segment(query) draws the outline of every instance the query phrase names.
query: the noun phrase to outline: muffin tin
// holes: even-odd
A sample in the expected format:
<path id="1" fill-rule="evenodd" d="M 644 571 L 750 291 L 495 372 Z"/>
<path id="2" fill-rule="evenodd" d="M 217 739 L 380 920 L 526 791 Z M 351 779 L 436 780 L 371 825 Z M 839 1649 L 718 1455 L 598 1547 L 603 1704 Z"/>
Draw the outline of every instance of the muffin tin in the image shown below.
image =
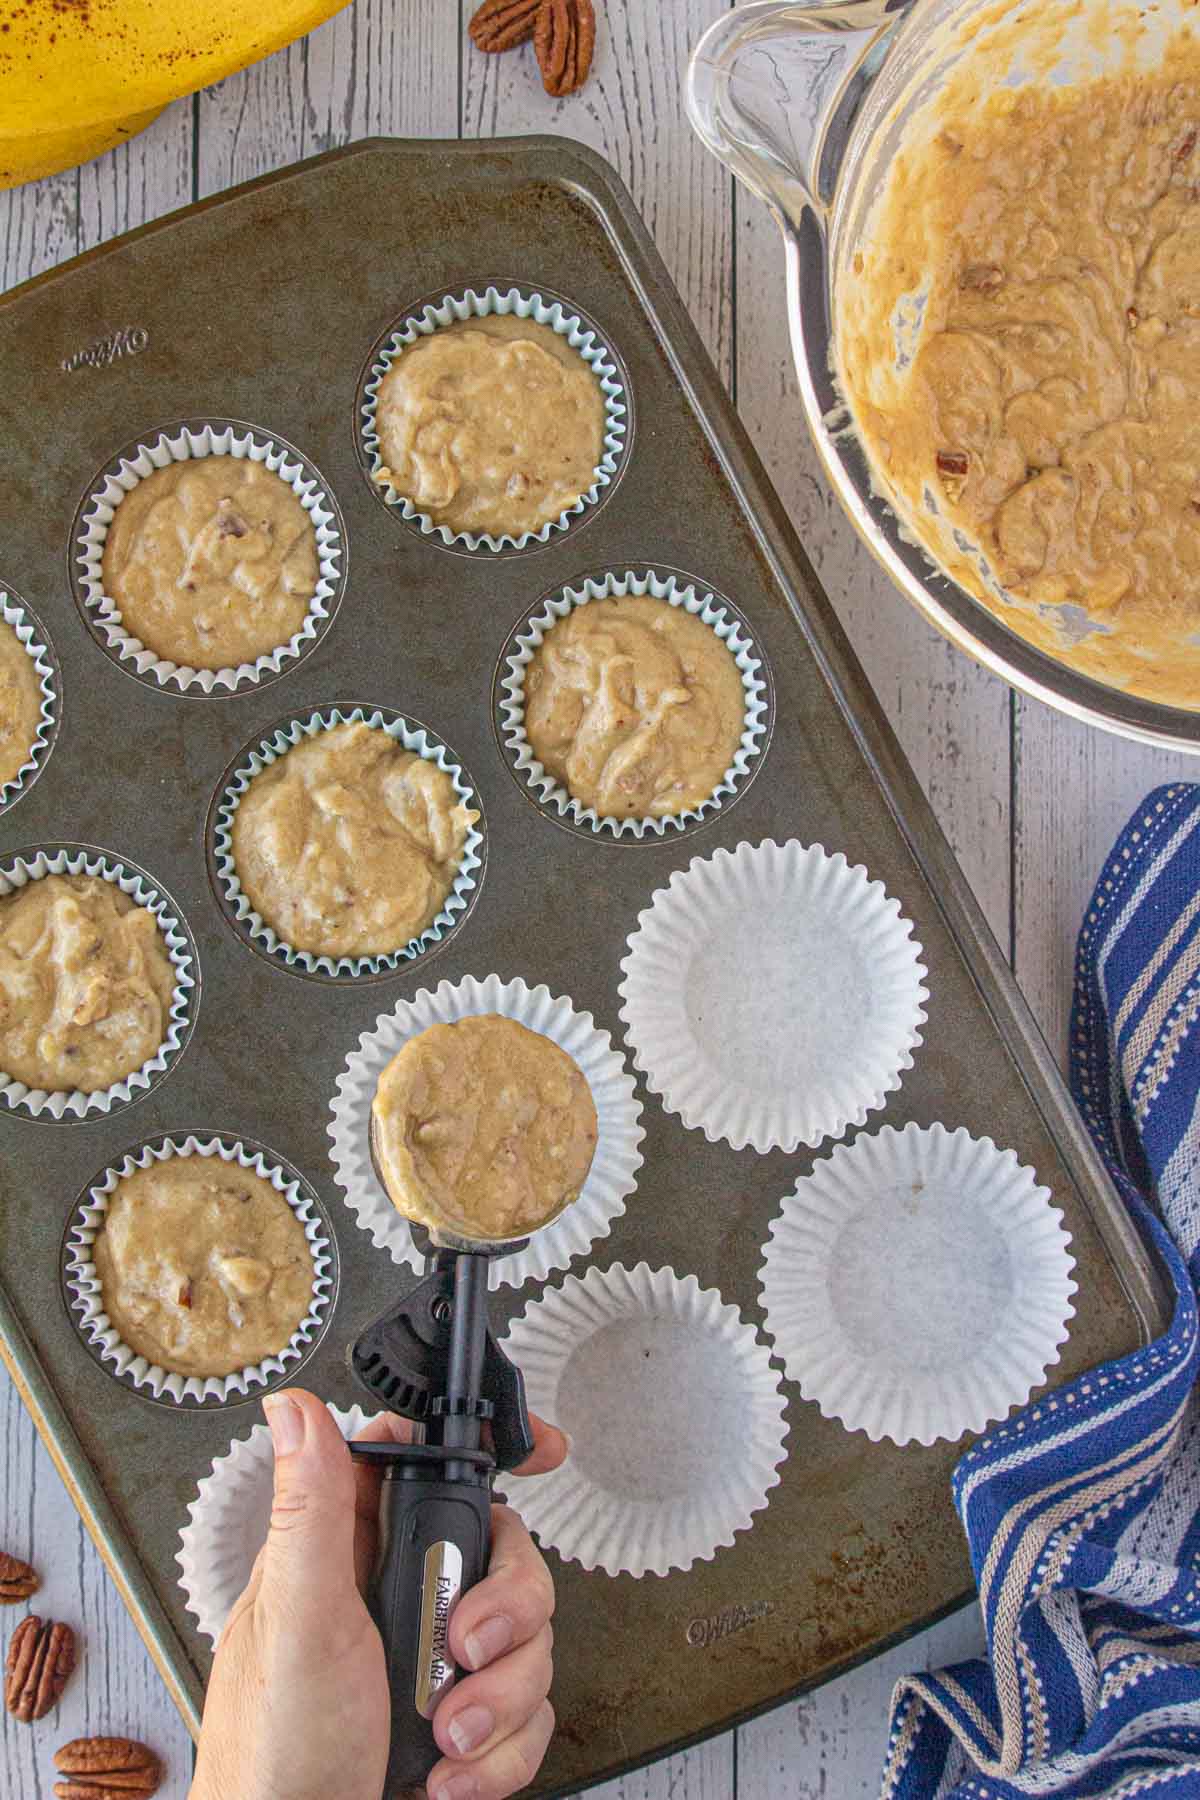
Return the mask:
<path id="1" fill-rule="evenodd" d="M 150 1091 L 119 1111 L 62 1124 L 0 1114 L 0 1346 L 186 1718 L 195 1727 L 210 1654 L 182 1600 L 174 1557 L 198 1480 L 259 1415 L 254 1405 L 156 1406 L 96 1362 L 68 1314 L 60 1282 L 60 1245 L 77 1197 L 98 1172 L 157 1134 L 217 1134 L 260 1142 L 311 1186 L 335 1241 L 340 1283 L 301 1378 L 336 1405 L 354 1402 L 346 1346 L 409 1278 L 354 1220 L 334 1181 L 327 1130 L 336 1079 L 357 1039 L 402 998 L 467 975 L 544 983 L 621 1043 L 619 967 L 639 912 L 693 854 L 770 838 L 825 844 L 882 881 L 916 928 L 931 989 L 922 1045 L 879 1120 L 961 1127 L 1011 1148 L 1051 1192 L 1071 1235 L 1080 1294 L 1056 1380 L 1148 1340 L 1166 1318 L 1162 1282 L 1109 1189 L 1030 1017 L 629 200 L 607 164 L 576 144 L 544 139 L 465 144 L 369 143 L 285 171 L 94 251 L 0 301 L 0 382 L 8 399 L 0 579 L 27 598 L 51 635 L 62 674 L 56 753 L 0 823 L 0 865 L 18 849 L 79 838 L 163 881 L 193 938 L 201 981 L 192 1038 Z M 766 1507 L 732 1546 L 667 1577 L 611 1578 L 550 1556 L 558 1588 L 557 1735 L 533 1793 L 564 1795 L 773 1704 L 927 1622 L 970 1590 L 969 1566 L 949 1496 L 955 1446 L 898 1448 L 849 1434 L 787 1384 L 788 1456 Z M 369 983 L 306 981 L 251 949 L 222 913 L 206 859 L 206 818 L 234 757 L 275 723 L 344 699 L 423 721 L 469 770 L 487 820 L 487 873 L 469 913 L 444 942 Z M 116 449 L 179 420 L 243 419 L 316 467 L 341 510 L 348 576 L 337 615 L 308 650 L 260 688 L 182 694 L 141 681 L 94 642 L 71 599 L 72 517 Z M 753 778 L 687 831 L 641 839 L 561 829 L 512 778 L 493 696 L 509 635 L 539 599 L 590 570 L 674 568 L 735 604 L 772 671 L 774 726 Z M 562 294 L 619 355 L 632 404 L 622 478 L 564 531 L 519 554 L 459 555 L 381 506 L 359 457 L 358 378 L 373 344 L 427 295 L 496 283 Z M 641 1084 L 644 1162 L 624 1213 L 571 1273 L 645 1263 L 696 1279 L 761 1327 L 757 1276 L 771 1219 L 814 1157 L 737 1150 L 683 1127 Z M 126 321 L 147 339 L 138 358 L 64 372 L 78 348 Z M 517 1316 L 540 1290 L 533 1281 L 492 1297 L 498 1323 Z M 736 1432 L 709 1450 L 736 1459 Z"/>

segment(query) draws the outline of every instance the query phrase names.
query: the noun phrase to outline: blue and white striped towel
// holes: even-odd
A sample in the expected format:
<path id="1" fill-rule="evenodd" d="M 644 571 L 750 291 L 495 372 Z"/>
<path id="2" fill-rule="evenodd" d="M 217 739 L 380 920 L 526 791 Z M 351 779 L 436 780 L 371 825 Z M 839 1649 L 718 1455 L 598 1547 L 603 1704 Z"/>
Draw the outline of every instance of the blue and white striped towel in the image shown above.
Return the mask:
<path id="1" fill-rule="evenodd" d="M 1171 1329 L 1148 1349 L 1102 1366 L 1034 1404 L 978 1443 L 956 1467 L 952 1493 L 969 1542 L 991 1656 L 899 1683 L 882 1792 L 886 1800 L 1007 1800 L 1011 1796 L 1200 1795 L 1200 1411 L 1193 1389 L 1198 1368 L 1197 1287 L 1200 1271 L 1200 786 L 1180 784 L 1153 791 L 1118 840 L 1099 882 L 1079 937 L 1070 1049 L 1072 1089 L 1095 1141 L 1130 1211 L 1168 1265 L 1176 1296 Z"/>

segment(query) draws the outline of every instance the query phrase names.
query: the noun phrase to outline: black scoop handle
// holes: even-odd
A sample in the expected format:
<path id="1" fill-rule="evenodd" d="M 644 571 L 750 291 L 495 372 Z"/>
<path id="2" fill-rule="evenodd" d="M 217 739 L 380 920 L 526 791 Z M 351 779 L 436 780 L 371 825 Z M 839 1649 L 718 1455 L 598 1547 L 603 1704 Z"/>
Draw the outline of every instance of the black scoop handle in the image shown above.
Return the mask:
<path id="1" fill-rule="evenodd" d="M 490 1550 L 492 1458 L 484 1453 L 425 1446 L 386 1446 L 381 1494 L 379 1547 L 369 1606 L 384 1643 L 391 1703 L 391 1745 L 385 1793 L 389 1800 L 412 1789 L 419 1791 L 440 1755 L 432 1730 L 432 1714 L 458 1674 L 449 1645 L 449 1621 L 459 1600 L 485 1574 Z"/>

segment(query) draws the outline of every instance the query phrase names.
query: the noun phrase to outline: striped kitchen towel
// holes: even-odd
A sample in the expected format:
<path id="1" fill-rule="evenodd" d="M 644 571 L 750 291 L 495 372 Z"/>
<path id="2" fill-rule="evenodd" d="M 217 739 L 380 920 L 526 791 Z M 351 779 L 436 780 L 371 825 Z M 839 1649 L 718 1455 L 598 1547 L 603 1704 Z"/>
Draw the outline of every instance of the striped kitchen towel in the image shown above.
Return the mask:
<path id="1" fill-rule="evenodd" d="M 1025 1409 L 971 1448 L 954 1470 L 953 1497 L 966 1532 L 986 1630 L 990 1657 L 902 1680 L 896 1691 L 883 1793 L 887 1800 L 1006 1800 L 1010 1796 L 1200 1795 L 1200 1413 L 1194 1388 L 1198 1369 L 1197 1288 L 1200 1266 L 1200 785 L 1158 788 L 1136 811 L 1104 868 L 1079 936 L 1069 1067 L 1076 1100 L 1120 1194 L 1169 1269 L 1176 1296 L 1170 1330 L 1147 1349 L 1101 1366 Z"/>

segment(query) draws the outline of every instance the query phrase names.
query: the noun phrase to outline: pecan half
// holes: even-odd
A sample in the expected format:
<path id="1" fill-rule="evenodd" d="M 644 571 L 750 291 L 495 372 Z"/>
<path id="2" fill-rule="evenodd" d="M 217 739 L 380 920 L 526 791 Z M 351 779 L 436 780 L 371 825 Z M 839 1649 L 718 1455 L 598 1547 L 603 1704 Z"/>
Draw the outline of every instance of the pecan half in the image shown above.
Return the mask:
<path id="1" fill-rule="evenodd" d="M 0 1552 L 0 1604 L 15 1604 L 28 1599 L 36 1592 L 40 1585 L 39 1577 L 30 1565 L 5 1552 Z"/>
<path id="2" fill-rule="evenodd" d="M 133 1798 L 153 1795 L 161 1783 L 163 1771 L 158 1756 L 139 1741 L 118 1737 L 94 1737 L 74 1740 L 59 1749 L 53 1758 L 56 1769 L 69 1779 L 54 1784 L 56 1800 L 111 1800 L 114 1795 Z"/>
<path id="3" fill-rule="evenodd" d="M 563 97 L 579 89 L 586 80 L 590 70 L 594 48 L 596 24 L 593 0 L 541 0 L 534 33 L 534 43 L 545 89 L 552 96 Z"/>
<path id="4" fill-rule="evenodd" d="M 42 1718 L 56 1705 L 75 1666 L 76 1658 L 76 1636 L 69 1626 L 30 1615 L 19 1624 L 10 1641 L 5 1668 L 5 1703 L 10 1713 L 21 1723 L 31 1723 Z"/>
<path id="5" fill-rule="evenodd" d="M 960 272 L 959 287 L 965 290 L 990 294 L 1004 284 L 1004 272 L 998 265 L 977 263 L 968 265 Z"/>
<path id="6" fill-rule="evenodd" d="M 526 42 L 533 34 L 541 0 L 484 0 L 469 22 L 469 33 L 476 47 L 486 53 L 502 52 Z"/>

